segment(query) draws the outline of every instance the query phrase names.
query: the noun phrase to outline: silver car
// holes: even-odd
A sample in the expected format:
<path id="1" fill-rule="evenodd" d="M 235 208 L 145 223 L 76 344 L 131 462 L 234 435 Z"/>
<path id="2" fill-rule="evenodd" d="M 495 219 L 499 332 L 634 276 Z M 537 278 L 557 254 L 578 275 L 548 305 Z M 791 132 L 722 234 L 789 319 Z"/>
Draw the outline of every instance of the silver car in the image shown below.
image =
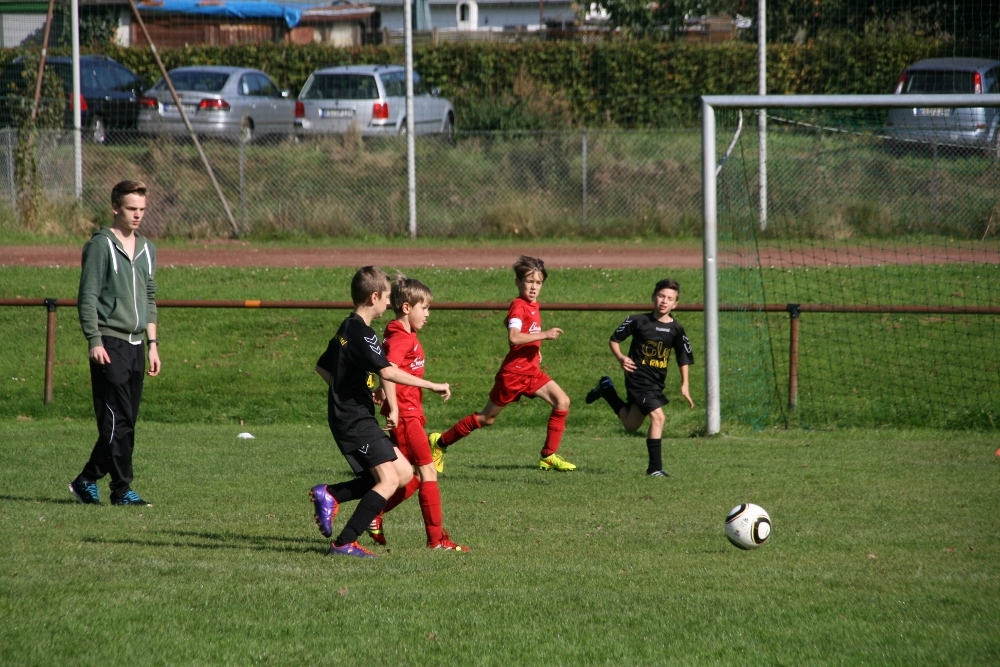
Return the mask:
<path id="1" fill-rule="evenodd" d="M 222 66 L 194 66 L 177 68 L 168 73 L 194 130 L 198 135 L 239 138 L 246 142 L 268 135 L 288 136 L 293 133 L 295 102 L 286 91 L 282 91 L 262 70 Z M 152 135 L 162 134 L 181 135 L 188 133 L 165 81 L 161 79 L 145 93 L 139 102 L 138 127 L 140 133 Z"/>
<path id="2" fill-rule="evenodd" d="M 992 152 L 1000 151 L 1000 108 L 901 108 L 888 110 L 887 133 L 893 139 L 903 142 L 991 148 Z M 920 61 L 908 67 L 902 74 L 895 90 L 895 94 L 1000 94 L 1000 61 L 974 58 L 934 58 Z"/>
<path id="3" fill-rule="evenodd" d="M 378 65 L 359 66 L 342 66 L 321 69 L 311 74 L 300 92 L 295 110 L 295 129 L 297 135 L 342 134 L 355 127 L 363 136 L 394 135 L 406 133 L 405 69 L 400 66 Z M 449 137 L 454 133 L 455 113 L 451 102 L 440 96 L 438 89 L 429 89 L 418 73 L 414 71 L 414 134 L 443 134 Z"/>

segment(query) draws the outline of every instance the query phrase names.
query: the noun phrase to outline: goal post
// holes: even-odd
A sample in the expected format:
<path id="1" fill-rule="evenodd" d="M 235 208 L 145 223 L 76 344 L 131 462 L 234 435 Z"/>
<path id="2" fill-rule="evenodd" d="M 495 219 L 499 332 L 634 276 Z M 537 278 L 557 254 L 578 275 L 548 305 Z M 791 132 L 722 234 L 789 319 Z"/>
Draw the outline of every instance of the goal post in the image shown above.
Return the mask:
<path id="1" fill-rule="evenodd" d="M 870 110 L 900 108 L 929 109 L 1000 108 L 1000 94 L 979 94 L 933 95 L 909 94 L 905 95 L 715 95 L 702 96 L 703 204 L 703 242 L 706 411 L 706 432 L 711 435 L 721 432 L 722 418 L 722 391 L 720 358 L 719 299 L 719 228 L 717 118 L 716 110 L 821 109 L 863 109 Z M 935 145 L 934 164 L 936 170 L 938 153 Z M 773 180 L 774 175 L 769 168 L 769 178 Z M 779 197 L 772 188 L 772 197 Z M 995 132 L 1000 136 L 1000 125 Z"/>

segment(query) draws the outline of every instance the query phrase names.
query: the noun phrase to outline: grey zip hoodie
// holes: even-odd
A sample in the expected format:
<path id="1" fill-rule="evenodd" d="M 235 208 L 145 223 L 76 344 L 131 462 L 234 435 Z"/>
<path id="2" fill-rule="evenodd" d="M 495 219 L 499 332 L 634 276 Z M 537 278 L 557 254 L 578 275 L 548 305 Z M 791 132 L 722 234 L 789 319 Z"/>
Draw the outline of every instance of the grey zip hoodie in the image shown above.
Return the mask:
<path id="1" fill-rule="evenodd" d="M 147 324 L 157 322 L 155 273 L 156 267 L 156 251 L 154 245 L 141 235 L 136 234 L 134 259 L 130 260 L 121 243 L 110 228 L 101 227 L 83 247 L 82 268 L 78 297 L 78 311 L 82 329 L 91 349 L 102 345 L 101 336 L 110 336 L 141 344 Z"/>

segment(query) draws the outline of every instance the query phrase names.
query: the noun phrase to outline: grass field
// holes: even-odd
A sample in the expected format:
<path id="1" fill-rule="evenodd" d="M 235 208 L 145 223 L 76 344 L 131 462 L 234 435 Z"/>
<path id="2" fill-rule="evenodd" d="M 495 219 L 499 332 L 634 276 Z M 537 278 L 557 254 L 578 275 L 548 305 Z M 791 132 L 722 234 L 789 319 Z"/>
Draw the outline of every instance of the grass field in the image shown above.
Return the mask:
<path id="1" fill-rule="evenodd" d="M 0 309 L 0 483 L 0 664 L 297 664 L 352 659 L 372 664 L 594 664 L 625 660 L 635 664 L 992 664 L 1000 660 L 1000 521 L 1000 467 L 995 432 L 855 428 L 841 431 L 750 429 L 727 418 L 723 437 L 703 438 L 702 321 L 699 313 L 681 313 L 699 363 L 691 374 L 696 411 L 670 403 L 664 444 L 669 480 L 646 478 L 643 434 L 625 435 L 604 405 L 584 406 L 582 396 L 600 374 L 618 375 L 605 339 L 622 317 L 617 313 L 547 313 L 545 323 L 567 332 L 543 348 L 547 368 L 575 400 L 562 452 L 581 469 L 565 476 L 534 470 L 548 406 L 525 400 L 450 452 L 442 483 L 446 527 L 472 554 L 427 551 L 418 506 L 411 499 L 386 519 L 391 550 L 375 562 L 333 561 L 312 521 L 308 487 L 348 477 L 326 426 L 324 388 L 311 367 L 345 313 L 306 311 L 209 311 L 163 308 L 160 320 L 164 372 L 147 382 L 138 431 L 135 488 L 155 505 L 150 508 L 85 507 L 74 502 L 65 487 L 83 464 L 94 438 L 84 345 L 73 309 L 59 309 L 55 402 L 41 405 L 45 314 L 39 309 Z M 437 311 L 420 335 L 428 355 L 428 377 L 453 382 L 450 403 L 427 397 L 428 426 L 440 427 L 482 407 L 505 346 L 499 313 Z M 161 298 L 345 299 L 351 270 L 161 269 Z M 542 301 L 642 302 L 659 271 L 559 270 L 547 282 Z M 506 300 L 513 296 L 509 271 L 414 271 L 443 301 Z M 721 526 L 728 508 L 748 500 L 769 509 L 776 529 L 772 541 L 756 552 L 739 552 L 725 541 Z M 0 268 L 0 295 L 30 297 L 75 295 L 79 269 Z M 819 297 L 844 284 L 862 291 L 883 268 L 828 273 L 807 283 L 793 272 L 775 276 L 776 298 Z M 935 282 L 985 286 L 994 276 L 939 269 Z M 904 297 L 920 288 L 921 274 L 898 270 L 887 288 Z M 961 345 L 953 364 L 993 364 L 997 358 Z M 700 300 L 701 273 L 679 271 L 686 301 Z M 871 375 L 873 394 L 900 394 L 898 379 Z M 821 341 L 839 326 L 811 318 L 809 335 Z M 834 365 L 840 352 L 811 342 L 822 363 Z M 670 369 L 668 395 L 676 398 L 677 370 Z M 236 440 L 239 431 L 252 431 L 256 440 Z"/>
<path id="2" fill-rule="evenodd" d="M 330 560 L 312 521 L 308 486 L 347 477 L 320 415 L 309 423 L 255 427 L 255 441 L 237 441 L 235 425 L 140 423 L 136 488 L 155 504 L 150 508 L 87 507 L 73 503 L 64 488 L 85 456 L 93 425 L 55 420 L 0 422 L 0 534 L 5 558 L 0 559 L 0 663 L 7 664 L 296 664 L 357 660 L 370 664 L 710 664 L 995 664 L 1000 657 L 1000 541 L 996 513 L 1000 468 L 990 436 L 928 431 L 773 432 L 743 437 L 668 439 L 664 445 L 671 479 L 644 478 L 644 441 L 611 428 L 568 427 L 563 451 L 581 470 L 559 476 L 534 470 L 541 427 L 494 426 L 452 450 L 442 481 L 446 527 L 473 552 L 462 554 L 427 551 L 416 502 L 405 503 L 385 521 L 391 550 L 373 563 Z M 726 542 L 721 527 L 728 508 L 749 499 L 770 510 L 775 531 L 770 542 L 755 552 L 740 552 Z"/>

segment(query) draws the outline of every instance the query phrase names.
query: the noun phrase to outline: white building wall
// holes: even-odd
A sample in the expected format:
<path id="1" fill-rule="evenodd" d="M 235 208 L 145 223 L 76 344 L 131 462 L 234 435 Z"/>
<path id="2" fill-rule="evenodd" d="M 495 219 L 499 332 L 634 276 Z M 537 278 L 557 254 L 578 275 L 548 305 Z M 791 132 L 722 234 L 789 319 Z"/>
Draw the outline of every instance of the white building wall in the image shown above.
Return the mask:
<path id="1" fill-rule="evenodd" d="M 539 13 L 538 4 L 526 3 L 494 5 L 479 2 L 479 29 L 521 26 L 537 26 L 539 22 Z M 457 2 L 452 4 L 431 4 L 432 23 L 435 28 L 452 29 L 457 28 L 456 13 Z M 401 6 L 376 5 L 381 14 L 381 27 L 393 30 L 404 30 L 403 10 Z M 562 3 L 545 3 L 543 16 L 547 20 L 558 21 L 573 21 L 574 13 L 569 2 Z"/>
<path id="2" fill-rule="evenodd" d="M 29 14 L 2 14 L 0 24 L 0 47 L 10 48 L 20 46 L 26 38 L 35 33 L 45 26 L 46 14 Z"/>

